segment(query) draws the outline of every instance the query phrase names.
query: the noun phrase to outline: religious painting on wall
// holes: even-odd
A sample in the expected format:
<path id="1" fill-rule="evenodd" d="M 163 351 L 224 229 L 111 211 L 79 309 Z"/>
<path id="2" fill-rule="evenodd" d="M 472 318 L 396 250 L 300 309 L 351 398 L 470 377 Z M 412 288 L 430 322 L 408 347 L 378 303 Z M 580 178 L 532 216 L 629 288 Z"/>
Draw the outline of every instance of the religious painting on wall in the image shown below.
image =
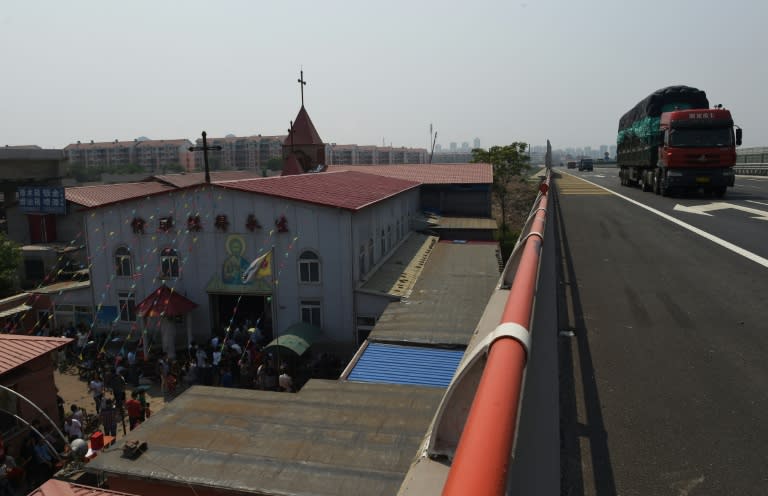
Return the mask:
<path id="1" fill-rule="evenodd" d="M 225 257 L 219 270 L 214 273 L 205 290 L 211 293 L 231 293 L 235 294 L 258 293 L 271 293 L 272 287 L 270 278 L 255 278 L 245 281 L 242 276 L 252 262 L 245 257 L 247 246 L 245 239 L 240 234 L 232 234 L 227 236 L 224 245 Z"/>

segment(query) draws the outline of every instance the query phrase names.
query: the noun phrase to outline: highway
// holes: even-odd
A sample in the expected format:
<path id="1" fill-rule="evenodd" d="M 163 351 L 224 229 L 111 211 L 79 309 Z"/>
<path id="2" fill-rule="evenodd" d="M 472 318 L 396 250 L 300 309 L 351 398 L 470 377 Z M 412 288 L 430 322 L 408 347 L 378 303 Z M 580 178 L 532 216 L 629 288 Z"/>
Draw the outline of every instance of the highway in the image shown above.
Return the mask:
<path id="1" fill-rule="evenodd" d="M 703 196 L 663 197 L 619 185 L 616 169 L 597 169 L 587 173 L 555 167 L 555 212 L 548 231 L 557 247 L 562 462 L 561 495 L 627 495 L 768 494 L 768 330 L 768 178 L 738 176 L 724 199 Z"/>

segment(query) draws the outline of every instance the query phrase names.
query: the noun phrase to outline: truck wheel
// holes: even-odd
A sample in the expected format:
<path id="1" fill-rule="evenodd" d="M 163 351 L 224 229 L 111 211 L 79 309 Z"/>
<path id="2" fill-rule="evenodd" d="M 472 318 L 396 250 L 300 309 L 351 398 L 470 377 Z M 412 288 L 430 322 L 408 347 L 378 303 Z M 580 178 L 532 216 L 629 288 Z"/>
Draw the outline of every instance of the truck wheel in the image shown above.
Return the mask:
<path id="1" fill-rule="evenodd" d="M 716 188 L 713 192 L 714 196 L 718 198 L 723 198 L 725 195 L 727 188 L 728 187 L 723 186 Z"/>
<path id="2" fill-rule="evenodd" d="M 657 170 L 654 174 L 654 179 L 653 190 L 656 195 L 660 195 L 661 191 L 661 180 L 662 182 L 660 171 Z"/>
<path id="3" fill-rule="evenodd" d="M 643 173 L 640 178 L 639 183 L 642 192 L 647 192 L 651 190 L 651 188 L 646 179 L 647 179 L 646 175 L 647 174 Z"/>

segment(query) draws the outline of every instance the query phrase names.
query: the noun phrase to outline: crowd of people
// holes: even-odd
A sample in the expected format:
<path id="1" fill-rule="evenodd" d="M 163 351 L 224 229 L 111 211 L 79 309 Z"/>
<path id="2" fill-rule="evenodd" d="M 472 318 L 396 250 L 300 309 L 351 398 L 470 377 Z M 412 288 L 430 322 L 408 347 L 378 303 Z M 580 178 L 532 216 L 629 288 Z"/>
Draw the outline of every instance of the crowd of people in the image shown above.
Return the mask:
<path id="1" fill-rule="evenodd" d="M 297 390 L 291 368 L 286 360 L 279 360 L 275 353 L 263 351 L 264 337 L 258 328 L 253 327 L 246 330 L 245 326 L 237 326 L 228 337 L 215 334 L 209 342 L 200 344 L 191 342 L 185 354 L 172 361 L 165 352 L 158 359 L 158 374 L 161 380 L 163 394 L 172 395 L 179 383 L 186 386 L 199 385 L 246 388 L 290 392 Z"/>

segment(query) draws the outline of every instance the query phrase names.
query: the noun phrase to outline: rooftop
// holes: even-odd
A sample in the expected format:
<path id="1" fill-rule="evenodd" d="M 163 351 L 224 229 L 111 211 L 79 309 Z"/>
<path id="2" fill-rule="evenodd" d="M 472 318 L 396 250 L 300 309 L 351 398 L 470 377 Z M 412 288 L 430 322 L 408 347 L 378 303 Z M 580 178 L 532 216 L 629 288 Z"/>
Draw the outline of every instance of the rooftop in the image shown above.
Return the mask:
<path id="1" fill-rule="evenodd" d="M 372 341 L 462 347 L 467 345 L 500 278 L 499 266 L 496 256 L 498 244 L 494 242 L 476 242 L 462 243 L 438 242 L 432 250 L 420 276 L 414 285 L 407 299 L 389 304 L 376 324 L 368 339 Z"/>
<path id="2" fill-rule="evenodd" d="M 362 165 L 332 165 L 328 167 L 328 171 L 357 171 L 386 177 L 404 179 L 418 182 L 422 184 L 493 184 L 493 170 L 491 164 L 475 163 L 465 163 L 463 164 L 422 164 Z"/>
<path id="3" fill-rule="evenodd" d="M 348 171 L 338 171 L 284 176 L 218 183 L 222 187 L 322 205 L 357 211 L 367 206 L 394 196 L 405 191 L 418 187 L 418 183 L 398 178 L 383 178 L 370 174 Z"/>
<path id="4" fill-rule="evenodd" d="M 90 472 L 104 472 L 108 476 L 120 476 L 252 492 L 287 495 L 391 495 L 396 493 L 411 464 L 443 393 L 442 388 L 329 381 L 312 379 L 297 394 L 215 387 L 194 386 L 168 404 L 138 429 L 131 432 L 116 447 L 105 450 L 85 467 Z M 148 442 L 149 449 L 134 461 L 122 457 L 122 443 L 134 439 Z"/>
<path id="5" fill-rule="evenodd" d="M 69 338 L 42 337 L 8 334 L 0 334 L 0 375 L 4 374 L 37 358 L 47 354 L 73 341 Z"/>

